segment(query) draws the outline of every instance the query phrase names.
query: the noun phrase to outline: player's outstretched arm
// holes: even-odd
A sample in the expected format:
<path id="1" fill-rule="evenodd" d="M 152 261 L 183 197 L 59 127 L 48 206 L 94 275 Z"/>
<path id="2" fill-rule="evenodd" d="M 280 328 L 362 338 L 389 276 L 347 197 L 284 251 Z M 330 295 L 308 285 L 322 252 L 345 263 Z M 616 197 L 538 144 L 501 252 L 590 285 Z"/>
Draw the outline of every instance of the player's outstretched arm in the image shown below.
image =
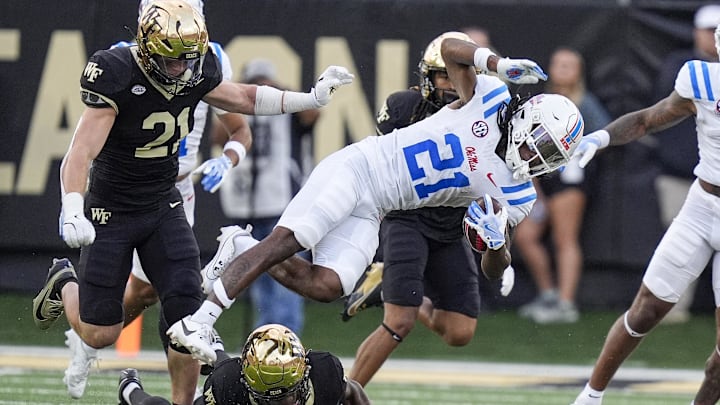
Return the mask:
<path id="1" fill-rule="evenodd" d="M 662 130 L 675 125 L 696 112 L 693 102 L 680 96 L 677 92 L 673 91 L 670 95 L 650 107 L 625 114 L 610 123 L 603 129 L 585 135 L 573 154 L 573 159 L 579 159 L 578 165 L 583 169 L 599 150 L 611 145 L 620 145 L 628 143 L 648 134 Z"/>
<path id="2" fill-rule="evenodd" d="M 292 113 L 312 109 L 319 108 L 328 104 L 333 94 L 340 86 L 352 83 L 354 75 L 350 74 L 346 68 L 338 66 L 329 66 L 320 76 L 315 86 L 307 93 L 280 90 L 269 86 L 260 86 L 224 81 L 202 99 L 210 104 L 228 111 L 254 115 L 276 115 L 286 113 Z"/>

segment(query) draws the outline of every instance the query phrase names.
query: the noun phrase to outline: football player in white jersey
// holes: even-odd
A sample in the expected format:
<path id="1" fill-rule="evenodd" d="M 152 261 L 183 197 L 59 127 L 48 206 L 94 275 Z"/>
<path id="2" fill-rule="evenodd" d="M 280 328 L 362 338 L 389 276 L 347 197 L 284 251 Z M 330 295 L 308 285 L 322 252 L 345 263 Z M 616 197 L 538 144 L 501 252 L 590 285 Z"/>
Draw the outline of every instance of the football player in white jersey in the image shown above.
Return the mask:
<path id="1" fill-rule="evenodd" d="M 506 85 L 497 77 L 477 74 L 476 69 L 497 71 L 500 76 L 518 83 L 534 83 L 547 77 L 535 62 L 522 59 L 500 59 L 488 49 L 460 39 L 449 38 L 442 41 L 441 52 L 450 78 L 460 98 L 422 121 L 380 137 L 372 136 L 344 148 L 321 161 L 304 186 L 286 208 L 273 232 L 266 238 L 237 257 L 222 271 L 235 252 L 230 249 L 215 268 L 205 268 L 203 272 L 222 273 L 221 282 L 214 282 L 210 295 L 199 310 L 172 325 L 168 332 L 172 341 L 188 348 L 196 358 L 209 363 L 214 362 L 214 353 L 210 347 L 211 327 L 223 309 L 261 273 L 267 271 L 288 288 L 316 301 L 329 302 L 350 293 L 359 277 L 371 262 L 377 248 L 380 222 L 387 212 L 433 206 L 477 207 L 476 199 L 487 194 L 507 206 L 498 214 L 473 210 L 474 226 L 494 251 L 504 246 L 507 222 L 514 225 L 527 215 L 532 205 L 509 205 L 508 199 L 533 199 L 535 192 L 530 178 L 555 170 L 566 163 L 582 135 L 583 124 L 579 111 L 567 98 L 557 95 L 538 95 L 523 103 L 507 103 L 511 98 Z M 292 255 L 302 249 L 313 249 L 313 264 Z"/>
<path id="2" fill-rule="evenodd" d="M 244 157 L 252 141 L 251 133 L 248 123 L 242 114 L 226 112 L 213 107 L 213 111 L 230 136 L 222 156 L 207 161 L 197 169 L 206 173 L 202 181 L 205 190 L 215 193 L 226 176 L 227 171 L 238 164 Z M 195 193 L 191 173 L 197 166 L 197 156 L 200 143 L 206 124 L 209 105 L 202 100 L 197 106 L 194 113 L 194 125 L 192 130 L 179 144 L 179 166 L 178 175 L 175 185 L 182 195 L 184 212 L 190 225 L 194 224 Z M 72 398 L 79 398 L 83 396 L 92 362 L 97 359 L 98 351 L 84 343 L 71 327 L 65 333 L 67 338 L 65 343 L 71 350 L 71 359 L 63 379 Z M 125 310 L 125 325 L 129 324 L 147 308 L 158 302 L 158 296 L 141 265 L 139 257 L 136 251 L 133 256 L 133 265 L 124 296 L 123 303 Z M 232 81 L 232 69 L 229 58 L 219 43 L 209 42 L 210 49 L 220 60 L 223 78 Z M 202 0 L 185 0 L 198 14 L 204 17 L 204 5 Z M 140 0 L 138 12 L 139 17 L 151 0 Z M 134 42 L 120 41 L 111 48 L 133 46 Z"/>
<path id="3" fill-rule="evenodd" d="M 673 92 L 653 106 L 623 115 L 600 130 L 585 136 L 575 152 L 582 168 L 588 163 L 599 149 L 612 145 L 621 145 L 674 125 L 691 116 L 695 116 L 700 160 L 693 170 L 696 178 L 681 209 L 662 238 L 649 263 L 638 292 L 629 310 L 619 317 L 609 331 L 602 350 L 587 384 L 575 400 L 574 405 L 601 405 L 604 391 L 623 362 L 678 301 L 688 286 L 699 277 L 711 258 L 713 258 L 713 287 L 716 305 L 720 305 L 720 280 L 716 275 L 720 268 L 720 206 L 720 109 L 717 98 L 720 93 L 720 63 L 697 60 L 690 60 L 678 71 Z M 694 405 L 715 404 L 720 398 L 720 387 L 716 384 L 720 376 L 720 335 L 705 365 L 705 380 L 695 398 Z M 715 32 L 716 47 L 720 47 L 720 27 Z M 716 318 L 720 319 L 720 310 L 716 310 Z"/>

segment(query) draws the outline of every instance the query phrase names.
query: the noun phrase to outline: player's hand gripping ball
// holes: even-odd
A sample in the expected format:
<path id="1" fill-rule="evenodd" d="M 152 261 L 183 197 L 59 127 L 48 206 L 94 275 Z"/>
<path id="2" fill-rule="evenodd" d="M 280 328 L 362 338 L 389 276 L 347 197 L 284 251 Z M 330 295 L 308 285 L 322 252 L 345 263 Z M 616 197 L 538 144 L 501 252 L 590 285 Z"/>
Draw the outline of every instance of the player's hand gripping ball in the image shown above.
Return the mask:
<path id="1" fill-rule="evenodd" d="M 477 229 L 477 225 L 473 226 L 473 220 L 467 210 L 464 216 L 463 227 L 464 235 L 473 250 L 479 253 L 484 253 L 487 249 L 487 244 Z M 502 215 L 502 206 L 500 202 L 493 198 L 488 196 L 489 199 L 492 203 L 494 213 L 498 215 Z M 485 198 L 481 197 L 475 201 L 483 211 L 487 212 L 485 202 Z"/>

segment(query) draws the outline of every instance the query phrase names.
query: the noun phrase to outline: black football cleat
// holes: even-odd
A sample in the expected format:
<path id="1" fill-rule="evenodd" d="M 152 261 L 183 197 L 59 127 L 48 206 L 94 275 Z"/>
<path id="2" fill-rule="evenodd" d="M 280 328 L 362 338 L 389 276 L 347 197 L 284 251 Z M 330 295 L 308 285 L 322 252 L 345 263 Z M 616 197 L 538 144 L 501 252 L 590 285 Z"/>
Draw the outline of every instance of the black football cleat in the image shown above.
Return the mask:
<path id="1" fill-rule="evenodd" d="M 342 320 L 346 322 L 359 312 L 367 308 L 381 306 L 383 302 L 382 299 L 382 275 L 384 266 L 382 262 L 374 262 L 369 267 L 358 281 L 352 293 L 346 298 L 343 312 L 341 314 Z"/>
<path id="2" fill-rule="evenodd" d="M 127 368 L 121 371 L 119 380 L 118 391 L 119 405 L 130 405 L 123 397 L 123 392 L 127 385 L 134 382 L 142 389 L 142 385 L 137 369 L 131 368 Z"/>
<path id="3" fill-rule="evenodd" d="M 64 258 L 62 259 L 53 259 L 53 264 L 49 270 L 45 285 L 33 300 L 33 318 L 35 323 L 40 329 L 45 330 L 49 328 L 59 317 L 63 313 L 64 309 L 62 301 L 60 283 L 67 280 L 73 280 L 77 281 L 77 276 L 73 267 L 69 259 Z"/>

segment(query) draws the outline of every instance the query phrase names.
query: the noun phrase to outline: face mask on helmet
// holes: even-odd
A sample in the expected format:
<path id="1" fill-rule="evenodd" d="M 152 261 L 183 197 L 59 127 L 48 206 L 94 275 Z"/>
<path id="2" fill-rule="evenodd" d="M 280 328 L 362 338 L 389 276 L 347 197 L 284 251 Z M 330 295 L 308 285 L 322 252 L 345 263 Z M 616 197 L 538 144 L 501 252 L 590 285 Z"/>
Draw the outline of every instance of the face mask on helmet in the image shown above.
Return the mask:
<path id="1" fill-rule="evenodd" d="M 296 334 L 286 327 L 275 324 L 260 326 L 251 333 L 243 349 L 242 356 L 243 383 L 248 390 L 252 401 L 258 405 L 303 405 L 309 389 L 309 372 L 310 368 L 307 364 L 305 350 Z"/>
<path id="2" fill-rule="evenodd" d="M 514 179 L 527 179 L 549 173 L 566 164 L 583 135 L 584 123 L 581 114 L 577 108 L 570 100 L 563 96 L 554 94 L 541 94 L 531 98 L 515 111 L 509 123 L 509 137 L 506 152 L 506 163 L 513 172 Z"/>
<path id="3" fill-rule="evenodd" d="M 178 94 L 184 88 L 191 88 L 199 82 L 202 74 L 202 67 L 208 44 L 208 34 L 202 17 L 185 2 L 178 0 L 159 0 L 151 3 L 142 10 L 137 33 L 138 53 L 143 68 L 153 80 L 164 86 L 172 94 Z"/>
<path id="4" fill-rule="evenodd" d="M 461 32 L 446 32 L 437 37 L 427 46 L 419 63 L 418 68 L 421 84 L 420 82 L 421 93 L 425 99 L 430 99 L 434 94 L 436 89 L 433 76 L 437 72 L 446 72 L 446 66 L 441 56 L 441 45 L 443 40 L 447 38 L 454 38 L 475 43 L 468 35 Z M 457 93 L 453 91 L 443 91 L 443 94 L 436 100 L 444 105 L 457 99 Z"/>

